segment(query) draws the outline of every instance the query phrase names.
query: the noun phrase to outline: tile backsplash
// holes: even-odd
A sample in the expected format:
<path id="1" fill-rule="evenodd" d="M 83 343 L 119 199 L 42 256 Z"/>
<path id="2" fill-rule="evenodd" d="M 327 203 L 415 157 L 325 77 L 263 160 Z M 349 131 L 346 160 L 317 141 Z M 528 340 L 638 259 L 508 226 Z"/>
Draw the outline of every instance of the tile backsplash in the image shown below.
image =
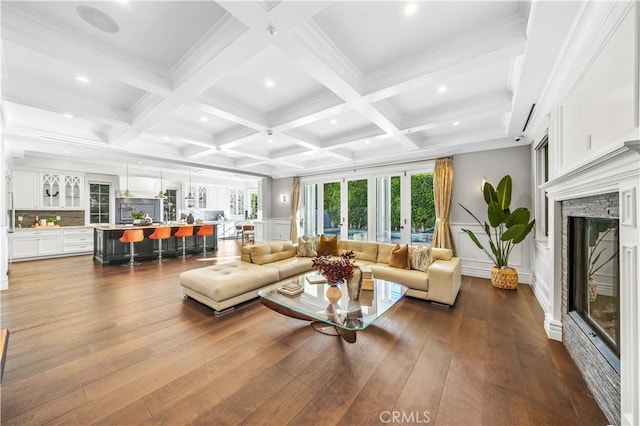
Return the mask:
<path id="1" fill-rule="evenodd" d="M 68 210 L 15 210 L 15 227 L 18 228 L 19 224 L 18 217 L 23 216 L 22 227 L 25 228 L 29 228 L 35 221 L 36 215 L 40 219 L 45 219 L 51 217 L 60 217 L 60 220 L 56 222 L 57 225 L 64 226 L 85 226 L 85 210 Z"/>

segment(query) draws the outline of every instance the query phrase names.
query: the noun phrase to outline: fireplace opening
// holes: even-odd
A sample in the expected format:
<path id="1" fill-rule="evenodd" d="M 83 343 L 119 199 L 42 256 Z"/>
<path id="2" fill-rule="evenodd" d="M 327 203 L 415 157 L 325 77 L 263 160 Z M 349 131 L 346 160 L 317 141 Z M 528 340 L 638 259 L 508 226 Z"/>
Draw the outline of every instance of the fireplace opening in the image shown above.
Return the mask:
<path id="1" fill-rule="evenodd" d="M 619 372 L 620 340 L 620 298 L 618 220 L 611 218 L 581 217 L 569 217 L 569 289 L 568 308 L 569 314 L 579 325 L 611 365 Z"/>

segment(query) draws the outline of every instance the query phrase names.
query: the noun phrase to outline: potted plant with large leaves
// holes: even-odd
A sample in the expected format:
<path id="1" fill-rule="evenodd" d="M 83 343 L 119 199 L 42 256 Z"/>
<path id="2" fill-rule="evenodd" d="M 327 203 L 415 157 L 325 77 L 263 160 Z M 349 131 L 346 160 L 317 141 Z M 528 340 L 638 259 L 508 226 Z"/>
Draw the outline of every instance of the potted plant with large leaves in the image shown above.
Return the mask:
<path id="1" fill-rule="evenodd" d="M 488 222 L 482 222 L 468 209 L 461 204 L 459 205 L 472 216 L 482 228 L 488 237 L 489 250 L 484 246 L 476 235 L 470 229 L 462 229 L 479 248 L 483 250 L 494 264 L 491 274 L 492 284 L 496 287 L 506 289 L 516 289 L 518 282 L 517 271 L 509 266 L 509 257 L 515 245 L 523 241 L 533 228 L 535 220 L 530 220 L 530 211 L 524 207 L 519 207 L 512 211 L 510 209 L 512 186 L 512 178 L 507 174 L 500 181 L 496 189 L 489 182 L 485 183 L 483 190 L 484 200 L 487 205 L 487 214 Z"/>

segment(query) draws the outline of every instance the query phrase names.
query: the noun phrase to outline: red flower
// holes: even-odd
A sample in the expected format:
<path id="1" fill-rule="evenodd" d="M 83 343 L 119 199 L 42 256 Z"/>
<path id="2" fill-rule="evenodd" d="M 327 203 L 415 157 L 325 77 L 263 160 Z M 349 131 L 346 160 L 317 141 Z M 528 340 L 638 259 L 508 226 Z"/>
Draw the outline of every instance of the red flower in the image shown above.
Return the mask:
<path id="1" fill-rule="evenodd" d="M 353 270 L 355 262 L 355 253 L 351 250 L 341 254 L 339 258 L 332 258 L 329 256 L 317 256 L 312 259 L 312 265 L 313 269 L 318 270 L 330 283 L 339 282 L 347 283 L 345 282 L 353 276 Z"/>

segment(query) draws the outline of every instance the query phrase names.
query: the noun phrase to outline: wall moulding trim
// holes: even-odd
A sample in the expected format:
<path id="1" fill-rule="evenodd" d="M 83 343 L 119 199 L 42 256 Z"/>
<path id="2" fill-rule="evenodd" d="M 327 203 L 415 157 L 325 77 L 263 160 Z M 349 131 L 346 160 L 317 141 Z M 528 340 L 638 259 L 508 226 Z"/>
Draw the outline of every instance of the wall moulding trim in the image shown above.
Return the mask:
<path id="1" fill-rule="evenodd" d="M 554 319 L 552 313 L 545 313 L 544 329 L 547 335 L 550 339 L 562 342 L 563 327 L 561 322 Z"/>
<path id="2" fill-rule="evenodd" d="M 549 197 L 559 201 L 567 199 L 577 198 L 609 192 L 617 192 L 619 188 L 619 181 L 625 180 L 640 176 L 640 170 L 637 156 L 631 155 L 633 144 L 638 141 L 628 141 L 622 146 L 618 146 L 600 154 L 600 156 L 592 159 L 553 178 L 538 187 L 546 191 Z"/>

